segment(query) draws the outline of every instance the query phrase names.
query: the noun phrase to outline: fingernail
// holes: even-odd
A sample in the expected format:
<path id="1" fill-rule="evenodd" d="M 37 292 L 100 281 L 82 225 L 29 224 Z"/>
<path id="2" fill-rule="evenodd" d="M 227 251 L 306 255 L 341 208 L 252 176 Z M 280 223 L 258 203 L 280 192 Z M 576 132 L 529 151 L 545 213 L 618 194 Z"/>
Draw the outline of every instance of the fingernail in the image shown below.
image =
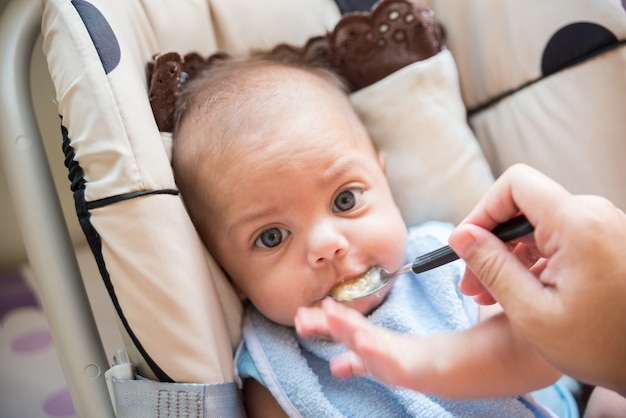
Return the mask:
<path id="1" fill-rule="evenodd" d="M 473 234 L 465 226 L 461 226 L 451 234 L 449 241 L 450 246 L 461 258 L 465 258 L 469 256 L 475 244 L 476 240 Z"/>

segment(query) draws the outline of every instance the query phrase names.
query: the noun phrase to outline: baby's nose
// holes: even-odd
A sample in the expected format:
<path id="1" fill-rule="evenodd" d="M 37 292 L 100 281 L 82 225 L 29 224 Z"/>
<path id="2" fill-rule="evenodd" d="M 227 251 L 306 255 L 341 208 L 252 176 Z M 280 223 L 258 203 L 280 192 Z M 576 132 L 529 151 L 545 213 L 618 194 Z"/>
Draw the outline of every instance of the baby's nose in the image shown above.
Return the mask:
<path id="1" fill-rule="evenodd" d="M 309 238 L 309 247 L 307 256 L 309 262 L 312 267 L 317 267 L 338 257 L 342 257 L 347 253 L 349 246 L 349 241 L 345 235 L 336 225 L 331 222 L 323 222 L 314 227 Z"/>

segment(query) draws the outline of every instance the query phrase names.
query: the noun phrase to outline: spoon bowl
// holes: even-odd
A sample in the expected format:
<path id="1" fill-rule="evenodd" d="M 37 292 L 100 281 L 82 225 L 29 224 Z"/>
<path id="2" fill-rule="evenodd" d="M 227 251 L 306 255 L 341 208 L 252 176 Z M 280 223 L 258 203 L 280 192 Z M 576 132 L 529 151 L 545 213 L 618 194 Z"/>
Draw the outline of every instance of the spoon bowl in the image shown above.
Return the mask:
<path id="1" fill-rule="evenodd" d="M 374 294 L 394 281 L 396 277 L 412 270 L 412 264 L 407 264 L 397 271 L 392 273 L 381 267 L 373 266 L 363 275 L 354 279 L 349 280 L 336 287 L 331 293 L 331 297 L 337 301 L 342 302 L 347 302 L 362 298 Z"/>

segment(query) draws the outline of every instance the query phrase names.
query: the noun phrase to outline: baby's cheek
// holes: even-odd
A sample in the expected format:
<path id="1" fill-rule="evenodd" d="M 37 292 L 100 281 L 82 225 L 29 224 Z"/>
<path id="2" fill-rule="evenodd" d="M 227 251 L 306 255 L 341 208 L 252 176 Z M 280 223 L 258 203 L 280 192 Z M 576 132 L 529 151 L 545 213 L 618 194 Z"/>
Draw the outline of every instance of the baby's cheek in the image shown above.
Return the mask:
<path id="1" fill-rule="evenodd" d="M 386 244 L 390 251 L 390 255 L 394 260 L 395 263 L 400 265 L 404 264 L 408 243 L 407 229 L 403 221 L 395 223 L 394 227 L 387 236 Z"/>
<path id="2" fill-rule="evenodd" d="M 302 290 L 282 290 L 275 287 L 273 291 L 268 288 L 263 290 L 270 290 L 263 295 L 258 295 L 257 303 L 252 302 L 259 311 L 265 316 L 273 321 L 286 326 L 294 326 L 294 319 L 298 309 L 303 306 L 311 306 L 307 302 L 300 300 Z"/>

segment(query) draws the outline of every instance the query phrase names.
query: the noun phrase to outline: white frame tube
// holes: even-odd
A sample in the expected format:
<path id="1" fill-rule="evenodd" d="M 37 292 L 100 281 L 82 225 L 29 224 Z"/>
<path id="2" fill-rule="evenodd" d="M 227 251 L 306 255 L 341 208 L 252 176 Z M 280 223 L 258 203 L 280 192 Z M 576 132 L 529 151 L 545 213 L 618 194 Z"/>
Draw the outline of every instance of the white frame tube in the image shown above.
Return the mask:
<path id="1" fill-rule="evenodd" d="M 30 94 L 30 61 L 34 45 L 40 33 L 42 6 L 40 0 L 12 0 L 7 6 L 0 19 L 0 153 L 2 165 L 5 171 L 27 255 L 40 291 L 40 297 L 78 416 L 85 417 L 115 417 L 103 376 L 108 366 L 105 352 L 99 336 L 55 189 L 36 120 Z"/>

